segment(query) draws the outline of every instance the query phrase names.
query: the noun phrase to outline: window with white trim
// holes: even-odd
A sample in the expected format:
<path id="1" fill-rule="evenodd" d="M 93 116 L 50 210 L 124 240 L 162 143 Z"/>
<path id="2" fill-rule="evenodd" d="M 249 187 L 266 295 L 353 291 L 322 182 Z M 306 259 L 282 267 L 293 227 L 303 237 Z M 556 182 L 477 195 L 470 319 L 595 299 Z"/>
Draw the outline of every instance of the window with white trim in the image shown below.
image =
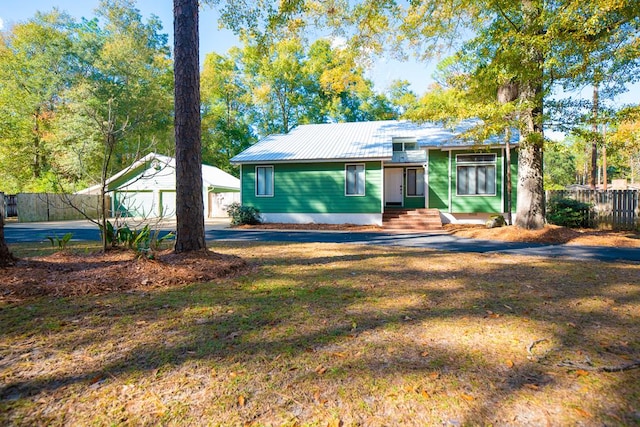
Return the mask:
<path id="1" fill-rule="evenodd" d="M 496 194 L 496 154 L 460 154 L 456 156 L 457 170 L 457 195 L 472 195 L 491 196 Z"/>
<path id="2" fill-rule="evenodd" d="M 345 167 L 345 194 L 348 196 L 365 196 L 365 164 L 346 164 Z"/>
<path id="3" fill-rule="evenodd" d="M 407 197 L 420 197 L 424 196 L 424 189 L 425 185 L 424 178 L 424 168 L 407 168 L 406 173 L 406 181 Z"/>
<path id="4" fill-rule="evenodd" d="M 256 196 L 261 197 L 272 197 L 274 193 L 273 192 L 274 173 L 273 166 L 256 166 L 255 174 L 256 176 Z"/>

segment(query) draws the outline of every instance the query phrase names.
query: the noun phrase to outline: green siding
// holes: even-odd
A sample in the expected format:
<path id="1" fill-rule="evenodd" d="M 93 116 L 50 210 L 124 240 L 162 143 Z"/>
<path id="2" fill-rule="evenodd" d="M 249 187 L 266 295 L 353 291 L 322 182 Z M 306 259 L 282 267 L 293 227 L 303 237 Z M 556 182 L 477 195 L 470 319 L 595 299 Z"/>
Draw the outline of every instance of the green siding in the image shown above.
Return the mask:
<path id="1" fill-rule="evenodd" d="M 425 207 L 425 198 L 423 197 L 407 197 L 405 194 L 404 201 L 404 208 L 411 209 L 420 209 Z"/>
<path id="2" fill-rule="evenodd" d="M 504 211 L 502 195 L 503 189 L 503 168 L 504 161 L 502 149 L 488 151 L 497 155 L 496 162 L 496 194 L 491 196 L 460 196 L 456 195 L 457 181 L 457 174 L 456 155 L 474 153 L 478 151 L 468 150 L 453 151 L 451 157 L 451 207 L 449 211 L 449 184 L 448 180 L 449 168 L 449 151 L 429 150 L 429 208 L 435 208 L 456 213 L 466 213 L 477 212 L 496 213 Z M 517 150 L 512 150 L 511 166 L 513 187 L 512 206 L 515 211 L 517 179 Z"/>
<path id="3" fill-rule="evenodd" d="M 330 163 L 284 164 L 263 164 L 274 167 L 274 197 L 255 197 L 255 165 L 242 164 L 242 204 L 255 207 L 264 213 L 381 213 L 381 199 L 382 171 L 381 162 L 348 162 L 344 163 L 334 162 Z M 365 163 L 365 175 L 366 179 L 365 196 L 345 196 L 345 164 L 356 164 Z"/>
<path id="4" fill-rule="evenodd" d="M 443 210 L 448 210 L 448 190 L 449 186 L 448 177 L 448 161 L 449 153 L 444 151 L 436 150 L 429 150 L 428 157 L 428 184 L 429 190 L 428 198 L 429 208 L 435 208 Z"/>
<path id="5" fill-rule="evenodd" d="M 503 163 L 502 150 L 498 150 L 482 151 L 481 153 L 496 153 L 496 194 L 491 196 L 460 196 L 456 194 L 457 182 L 457 174 L 456 155 L 474 153 L 475 151 L 468 151 L 458 151 L 452 152 L 451 160 L 452 166 L 452 180 L 451 178 L 452 201 L 451 212 L 456 213 L 466 213 L 475 212 L 494 213 L 503 212 L 502 199 L 502 195 L 503 187 L 502 183 L 503 175 Z"/>

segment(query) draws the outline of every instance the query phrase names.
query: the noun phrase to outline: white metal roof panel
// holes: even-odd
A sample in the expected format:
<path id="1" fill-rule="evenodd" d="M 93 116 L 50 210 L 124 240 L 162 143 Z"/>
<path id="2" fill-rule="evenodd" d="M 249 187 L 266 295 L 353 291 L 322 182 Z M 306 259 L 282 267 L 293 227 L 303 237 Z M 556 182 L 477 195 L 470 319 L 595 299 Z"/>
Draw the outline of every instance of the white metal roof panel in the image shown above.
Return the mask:
<path id="1" fill-rule="evenodd" d="M 474 122 L 466 122 L 453 131 L 434 123 L 419 124 L 408 121 L 374 121 L 364 122 L 336 123 L 301 125 L 293 129 L 287 134 L 270 135 L 231 159 L 232 163 L 249 163 L 272 162 L 365 159 L 387 159 L 392 157 L 392 143 L 394 138 L 408 138 L 415 139 L 420 147 L 442 147 L 478 145 L 478 143 L 462 140 L 459 135 L 472 126 Z M 497 139 L 483 142 L 482 144 L 501 144 Z"/>

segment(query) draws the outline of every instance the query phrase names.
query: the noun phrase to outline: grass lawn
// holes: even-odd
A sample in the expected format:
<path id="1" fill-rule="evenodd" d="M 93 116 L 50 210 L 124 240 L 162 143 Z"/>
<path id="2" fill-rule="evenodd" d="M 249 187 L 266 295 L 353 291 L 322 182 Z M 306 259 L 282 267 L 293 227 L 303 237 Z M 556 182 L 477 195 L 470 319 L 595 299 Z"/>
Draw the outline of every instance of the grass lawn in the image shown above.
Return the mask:
<path id="1" fill-rule="evenodd" d="M 241 256 L 252 265 L 247 274 L 208 283 L 60 298 L 45 296 L 12 303 L 0 299 L 0 425 L 315 425 L 319 426 L 466 425 L 640 425 L 640 370 L 633 365 L 640 359 L 640 264 L 586 262 L 492 254 L 460 254 L 417 249 L 320 244 L 211 243 L 217 252 Z"/>

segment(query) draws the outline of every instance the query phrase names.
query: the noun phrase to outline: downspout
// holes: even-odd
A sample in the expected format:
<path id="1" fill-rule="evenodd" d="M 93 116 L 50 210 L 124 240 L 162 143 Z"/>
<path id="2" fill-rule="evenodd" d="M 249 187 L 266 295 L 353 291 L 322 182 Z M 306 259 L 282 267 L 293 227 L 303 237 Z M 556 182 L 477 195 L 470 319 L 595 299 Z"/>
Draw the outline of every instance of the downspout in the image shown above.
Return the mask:
<path id="1" fill-rule="evenodd" d="M 381 174 L 380 199 L 381 203 L 380 207 L 381 217 L 381 223 L 382 225 L 384 215 L 385 201 L 385 178 L 384 162 L 381 160 L 380 162 Z"/>
<path id="2" fill-rule="evenodd" d="M 243 166 L 241 163 L 239 166 L 240 185 L 240 203 L 242 206 L 243 202 Z"/>
<path id="3" fill-rule="evenodd" d="M 452 190 L 451 186 L 452 182 L 452 150 L 449 150 L 448 153 L 448 212 L 452 214 Z"/>

